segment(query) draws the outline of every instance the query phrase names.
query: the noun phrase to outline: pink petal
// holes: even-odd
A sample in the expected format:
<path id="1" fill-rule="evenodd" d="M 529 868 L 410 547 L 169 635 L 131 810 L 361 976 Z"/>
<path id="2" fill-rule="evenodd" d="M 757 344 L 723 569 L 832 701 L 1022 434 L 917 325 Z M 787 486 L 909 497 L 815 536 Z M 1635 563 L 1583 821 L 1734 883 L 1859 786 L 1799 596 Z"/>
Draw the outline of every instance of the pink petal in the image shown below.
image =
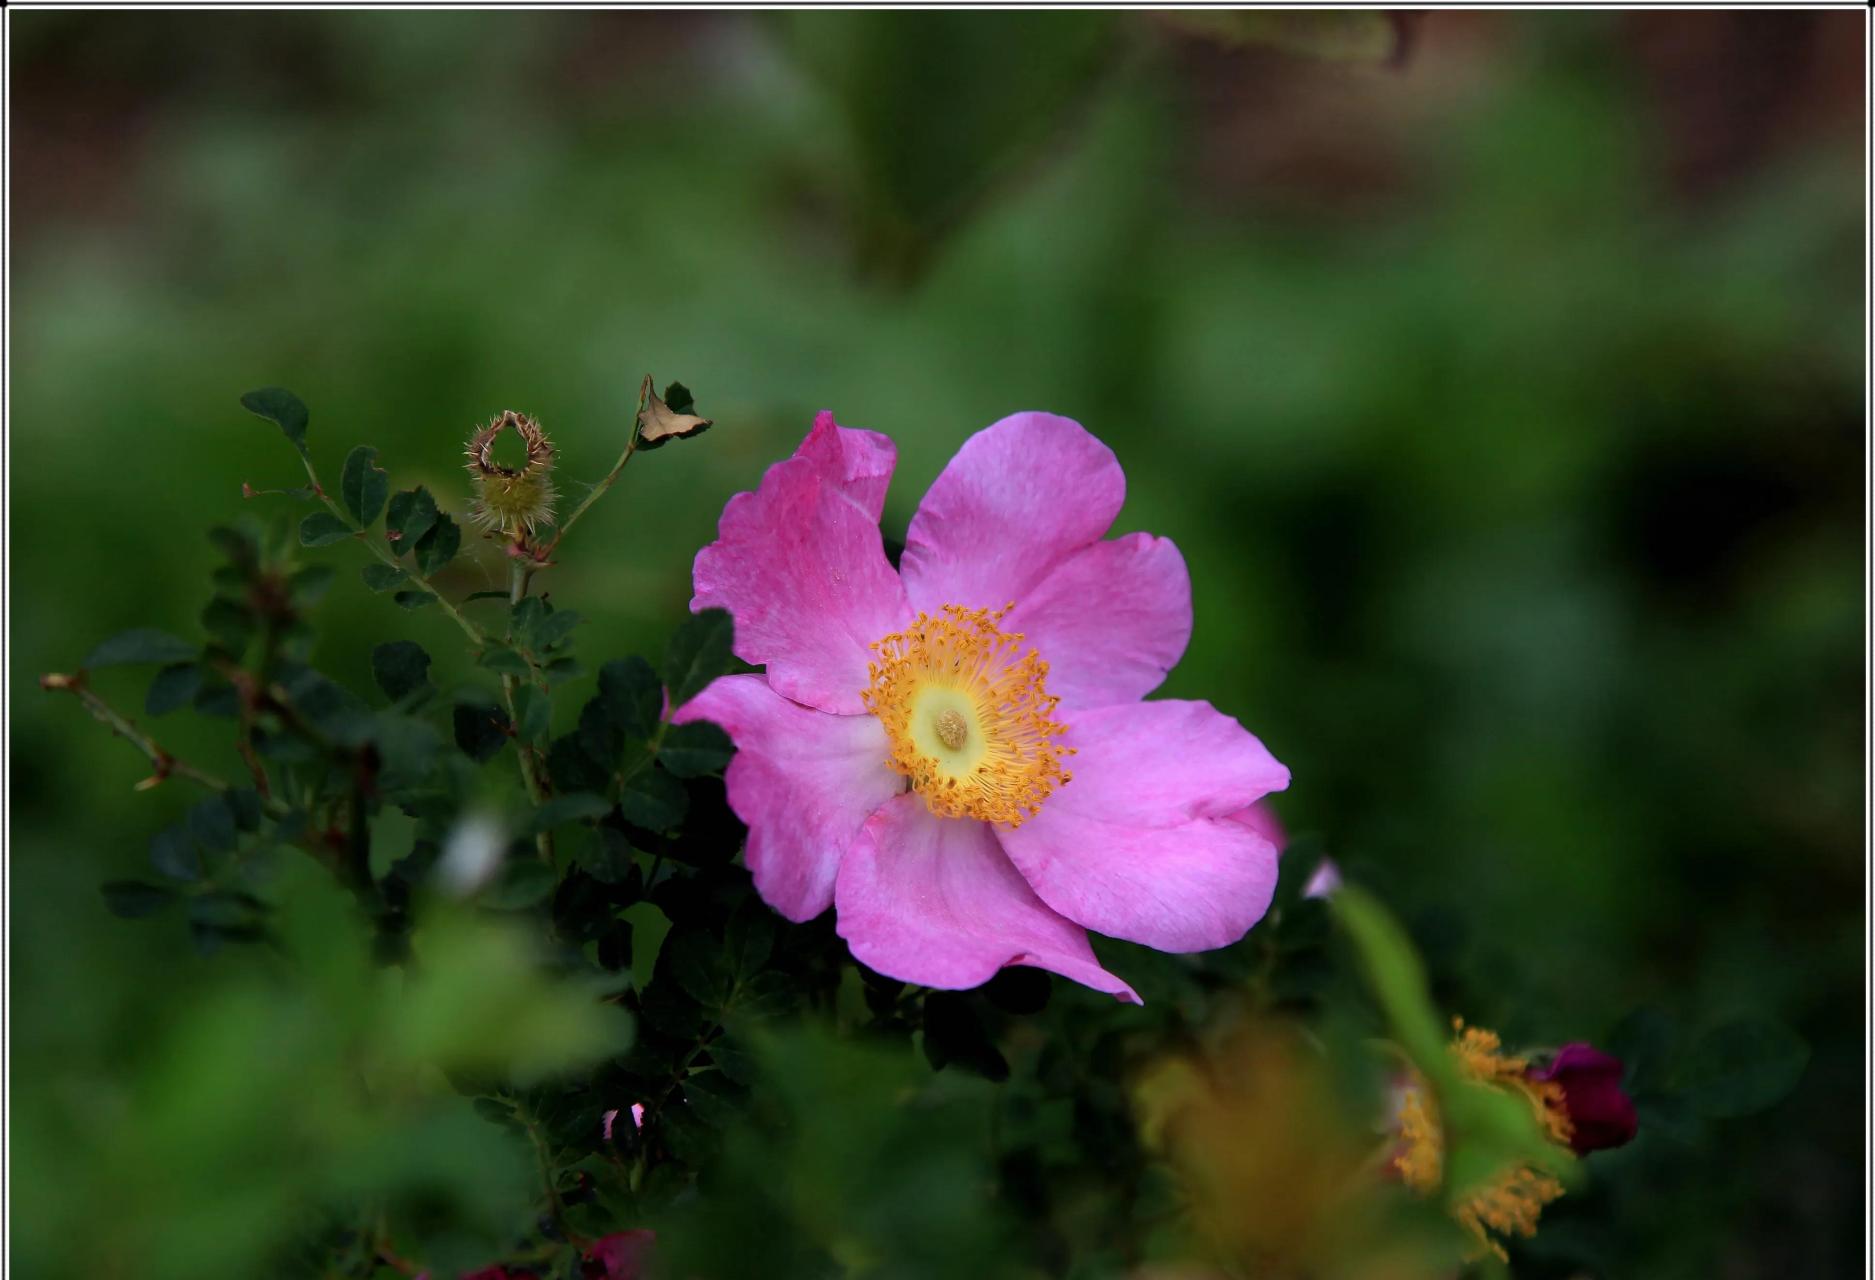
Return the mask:
<path id="1" fill-rule="evenodd" d="M 940 819 L 931 813 L 920 796 L 907 793 L 892 800 L 871 817 L 841 864 L 836 887 L 837 929 L 858 961 L 887 976 L 936 988 L 963 989 L 979 986 L 1008 964 L 1024 964 L 1050 970 L 1125 1001 L 1139 1002 L 1131 988 L 1099 966 L 1084 931 L 1041 903 L 1003 853 L 987 824 L 967 819 Z"/>
<path id="2" fill-rule="evenodd" d="M 1086 928 L 1167 951 L 1196 951 L 1228 945 L 1241 937 L 1266 911 L 1277 880 L 1277 852 L 1272 843 L 1230 815 L 1288 783 L 1289 773 L 1241 726 L 1203 702 L 1162 701 L 1110 707 L 1078 715 L 1065 740 L 1079 749 L 1070 762 L 1072 780 L 1047 799 L 1040 813 L 1018 828 L 997 831 L 1003 847 L 1045 903 Z"/>
<path id="3" fill-rule="evenodd" d="M 782 695 L 825 711 L 855 716 L 864 710 L 860 694 L 868 684 L 869 645 L 910 620 L 904 589 L 885 556 L 877 523 L 827 470 L 824 437 L 814 456 L 797 456 L 769 467 L 757 492 L 734 495 L 721 514 L 718 538 L 695 557 L 693 610 L 726 607 L 735 620 L 735 653 L 747 662 L 766 665 L 769 682 Z"/>
<path id="4" fill-rule="evenodd" d="M 901 569 L 913 607 L 934 614 L 946 603 L 995 608 L 1023 599 L 1061 560 L 1104 536 L 1124 501 L 1124 475 L 1111 450 L 1070 419 L 1028 411 L 1007 417 L 969 438 L 933 484 L 910 523 Z"/>
<path id="5" fill-rule="evenodd" d="M 1183 654 L 1192 630 L 1191 586 L 1184 560 L 1171 541 L 1140 532 L 1088 546 L 1070 555 L 1020 600 L 1003 625 L 1022 634 L 1048 664 L 1047 691 L 1061 699 L 1064 714 L 1078 708 L 1137 701 L 1156 688 Z"/>
<path id="6" fill-rule="evenodd" d="M 795 455 L 812 459 L 825 477 L 830 478 L 877 523 L 881 516 L 886 494 L 896 461 L 896 448 L 890 438 L 880 433 L 837 426 L 831 411 L 823 410 L 816 417 L 814 427 Z"/>
<path id="7" fill-rule="evenodd" d="M 872 715 L 838 716 L 806 708 L 779 695 L 758 674 L 720 677 L 672 716 L 674 722 L 710 720 L 724 728 L 739 749 L 725 772 L 729 805 L 749 829 L 745 857 L 760 895 L 778 912 L 797 923 L 816 916 L 832 903 L 835 874 L 841 858 L 871 813 L 903 789 L 904 780 L 886 765 L 889 749 L 884 727 Z"/>
<path id="8" fill-rule="evenodd" d="M 1259 802 L 1230 815 L 1231 819 L 1245 825 L 1271 843 L 1279 853 L 1287 846 L 1286 832 L 1272 806 L 1266 801 Z"/>

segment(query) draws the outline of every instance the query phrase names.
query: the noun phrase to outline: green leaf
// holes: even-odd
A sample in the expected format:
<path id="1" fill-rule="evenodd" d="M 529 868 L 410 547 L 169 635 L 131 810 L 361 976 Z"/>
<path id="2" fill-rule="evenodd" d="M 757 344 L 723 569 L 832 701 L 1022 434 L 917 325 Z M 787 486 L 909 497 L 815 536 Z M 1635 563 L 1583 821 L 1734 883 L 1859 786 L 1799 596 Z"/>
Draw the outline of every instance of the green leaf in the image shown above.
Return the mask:
<path id="1" fill-rule="evenodd" d="M 375 522 L 385 505 L 389 492 L 389 479 L 387 473 L 376 465 L 377 448 L 360 445 L 352 450 L 344 463 L 340 486 L 341 501 L 359 527 L 368 528 Z"/>
<path id="2" fill-rule="evenodd" d="M 690 778 L 720 772 L 734 755 L 734 746 L 727 734 L 716 724 L 700 721 L 671 726 L 667 731 L 659 749 L 659 759 L 670 772 L 680 778 Z"/>
<path id="3" fill-rule="evenodd" d="M 513 603 L 510 610 L 510 631 L 515 641 L 524 647 L 534 647 L 536 630 L 544 618 L 546 609 L 546 602 L 537 596 L 528 596 Z"/>
<path id="4" fill-rule="evenodd" d="M 559 796 L 543 804 L 533 815 L 526 834 L 534 835 L 568 823 L 598 818 L 609 812 L 612 806 L 603 796 L 585 792 Z"/>
<path id="5" fill-rule="evenodd" d="M 438 732 L 428 723 L 417 717 L 381 711 L 376 718 L 372 736 L 380 760 L 378 781 L 380 789 L 387 793 L 406 792 L 425 787 L 440 744 Z"/>
<path id="6" fill-rule="evenodd" d="M 515 650 L 498 645 L 491 645 L 478 656 L 478 664 L 486 669 L 500 674 L 525 677 L 530 674 L 531 669 L 525 658 Z"/>
<path id="7" fill-rule="evenodd" d="M 89 669 L 119 665 L 147 663 L 170 664 L 193 658 L 197 655 L 197 647 L 171 634 L 153 628 L 138 628 L 120 633 L 99 644 L 81 665 Z"/>
<path id="8" fill-rule="evenodd" d="M 640 769 L 624 783 L 619 796 L 619 807 L 626 820 L 637 826 L 652 830 L 664 830 L 681 823 L 688 804 L 688 797 L 681 785 L 661 768 Z"/>
<path id="9" fill-rule="evenodd" d="M 185 824 L 189 833 L 195 841 L 211 851 L 226 852 L 235 848 L 237 841 L 237 831 L 233 813 L 219 794 L 204 798 L 192 807 L 185 816 Z"/>
<path id="10" fill-rule="evenodd" d="M 725 928 L 725 947 L 732 972 L 740 979 L 747 979 L 760 972 L 770 956 L 777 932 L 777 916 L 758 898 L 750 897 L 733 913 Z"/>
<path id="11" fill-rule="evenodd" d="M 245 393 L 240 399 L 242 406 L 255 415 L 274 422 L 286 437 L 302 454 L 306 454 L 306 434 L 309 418 L 307 407 L 291 392 L 279 387 L 269 387 Z"/>
<path id="12" fill-rule="evenodd" d="M 299 540 L 302 546 L 317 547 L 338 542 L 352 536 L 355 531 L 337 516 L 327 511 L 320 511 L 309 514 L 301 522 L 299 528 Z"/>
<path id="13" fill-rule="evenodd" d="M 419 571 L 427 577 L 436 574 L 457 555 L 461 541 L 460 529 L 448 514 L 437 513 L 433 527 L 416 542 L 415 556 Z"/>
<path id="14" fill-rule="evenodd" d="M 175 892 L 169 888 L 138 881 L 122 880 L 104 883 L 100 888 L 107 907 L 113 915 L 126 919 L 146 917 L 169 906 L 177 900 Z"/>
<path id="15" fill-rule="evenodd" d="M 690 1074 L 683 1082 L 685 1100 L 692 1112 L 706 1123 L 720 1128 L 738 1123 L 742 1119 L 748 1094 L 719 1071 Z"/>
<path id="16" fill-rule="evenodd" d="M 547 738 L 551 728 L 551 699 L 545 692 L 530 684 L 517 689 L 515 695 L 517 728 L 522 737 L 530 743 L 537 743 Z"/>
<path id="17" fill-rule="evenodd" d="M 400 555 L 420 541 L 436 524 L 438 513 L 434 500 L 426 488 L 420 486 L 414 489 L 401 491 L 390 498 L 386 518 L 386 536 L 394 553 Z"/>
<path id="18" fill-rule="evenodd" d="M 799 992 L 792 978 L 779 970 L 769 969 L 738 983 L 732 995 L 729 1008 L 725 1012 L 743 1020 L 781 1017 L 793 1011 L 799 1002 Z"/>
<path id="19" fill-rule="evenodd" d="M 1419 957 L 1403 929 L 1377 901 L 1355 885 L 1344 885 L 1330 900 L 1332 910 L 1353 941 L 1371 987 L 1403 1050 L 1437 1087 L 1452 1076 L 1443 1024 L 1432 1007 Z"/>
<path id="20" fill-rule="evenodd" d="M 708 1012 L 719 1013 L 729 996 L 734 980 L 721 945 L 706 932 L 699 929 L 684 929 L 667 939 L 664 952 L 671 976 L 687 994 Z"/>
<path id="21" fill-rule="evenodd" d="M 712 681 L 729 670 L 733 637 L 733 624 L 727 610 L 707 609 L 686 620 L 672 638 L 667 653 L 664 670 L 665 683 L 670 692 L 670 707 L 680 708 Z"/>
<path id="22" fill-rule="evenodd" d="M 365 585 L 374 592 L 385 592 L 408 580 L 408 576 L 401 568 L 374 562 L 363 567 L 362 576 Z"/>
<path id="23" fill-rule="evenodd" d="M 438 597 L 434 593 L 424 590 L 411 589 L 398 591 L 393 596 L 394 601 L 401 607 L 408 610 L 418 609 L 435 603 Z"/>
<path id="24" fill-rule="evenodd" d="M 221 648 L 234 655 L 242 654 L 258 625 L 258 620 L 248 607 L 220 596 L 210 599 L 200 618 L 203 628 Z"/>
<path id="25" fill-rule="evenodd" d="M 203 684 L 203 671 L 195 662 L 182 662 L 163 667 L 152 680 L 145 701 L 145 712 L 152 716 L 161 716 L 189 704 Z"/>
<path id="26" fill-rule="evenodd" d="M 577 678 L 584 674 L 584 667 L 575 657 L 563 656 L 551 660 L 543 669 L 543 674 L 549 685 L 558 685 Z"/>
<path id="27" fill-rule="evenodd" d="M 582 846 L 575 852 L 575 861 L 593 878 L 605 884 L 619 884 L 625 882 L 631 873 L 633 865 L 632 849 L 623 834 L 615 828 L 607 826 L 598 829 L 594 834 L 596 838 Z M 623 964 L 630 965 L 629 957 Z"/>
<path id="28" fill-rule="evenodd" d="M 407 639 L 378 644 L 372 651 L 371 662 L 374 679 L 388 698 L 398 702 L 427 684 L 431 658 L 421 646 Z"/>
<path id="29" fill-rule="evenodd" d="M 612 726 L 628 739 L 641 741 L 650 738 L 657 728 L 662 710 L 663 693 L 658 677 L 647 661 L 640 657 L 633 656 L 620 660 L 609 661 L 600 668 L 598 683 L 598 697 Z"/>
<path id="30" fill-rule="evenodd" d="M 547 759 L 549 774 L 556 789 L 562 792 L 587 791 L 603 791 L 608 788 L 613 770 L 612 764 L 594 753 L 585 734 L 577 732 L 560 736 L 549 747 Z"/>
<path id="31" fill-rule="evenodd" d="M 194 840 L 182 825 L 172 825 L 161 830 L 151 839 L 149 852 L 152 865 L 163 875 L 182 881 L 194 881 L 201 877 L 203 869 L 200 853 Z"/>
<path id="32" fill-rule="evenodd" d="M 453 710 L 453 734 L 458 747 L 467 755 L 478 763 L 485 763 L 497 754 L 508 739 L 506 718 L 500 710 L 494 706 L 471 705 L 457 705 Z"/>
<path id="33" fill-rule="evenodd" d="M 253 832 L 259 829 L 263 809 L 259 793 L 252 788 L 233 788 L 223 794 L 223 798 L 234 818 L 237 827 L 242 831 Z"/>
<path id="34" fill-rule="evenodd" d="M 1761 1111 L 1779 1102 L 1794 1088 L 1806 1069 L 1810 1053 L 1808 1043 L 1787 1025 L 1769 1016 L 1753 1015 L 1718 1027 L 1698 1038 L 1677 1075 L 1682 1095 L 1699 1112 L 1712 1118 L 1735 1118 Z"/>
<path id="35" fill-rule="evenodd" d="M 246 529 L 226 526 L 217 526 L 208 531 L 208 539 L 229 561 L 236 572 L 237 579 L 244 581 L 253 574 L 258 567 L 260 552 L 259 547 L 252 533 Z"/>
<path id="36" fill-rule="evenodd" d="M 569 609 L 555 609 L 536 627 L 531 646 L 538 650 L 547 650 L 564 642 L 582 620 L 581 614 Z"/>

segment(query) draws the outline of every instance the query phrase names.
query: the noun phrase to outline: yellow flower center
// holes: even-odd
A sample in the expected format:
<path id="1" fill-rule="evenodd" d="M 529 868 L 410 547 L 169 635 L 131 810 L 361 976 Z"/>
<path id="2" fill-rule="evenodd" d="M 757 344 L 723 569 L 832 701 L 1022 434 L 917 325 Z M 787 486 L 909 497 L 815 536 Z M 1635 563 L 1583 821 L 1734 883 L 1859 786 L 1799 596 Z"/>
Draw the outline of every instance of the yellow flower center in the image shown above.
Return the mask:
<path id="1" fill-rule="evenodd" d="M 873 645 L 879 660 L 869 663 L 871 682 L 863 697 L 866 706 L 886 727 L 891 749 L 889 760 L 939 817 L 965 817 L 1017 826 L 1037 812 L 1056 787 L 1071 780 L 1060 761 L 1074 750 L 1057 742 L 1068 727 L 1050 718 L 1059 700 L 1045 692 L 1047 665 L 1033 649 L 1023 652 L 1023 634 L 1003 632 L 998 625 L 1007 612 L 946 605 L 936 617 L 921 612 L 907 630 L 887 635 Z"/>
<path id="2" fill-rule="evenodd" d="M 1505 1260 L 1507 1252 L 1493 1236 L 1533 1236 L 1542 1208 L 1563 1194 L 1563 1185 L 1553 1176 L 1522 1164 L 1504 1169 L 1451 1208 L 1455 1218 L 1475 1238 L 1474 1258 L 1490 1252 Z M 1550 1140 L 1567 1147 L 1571 1129 L 1559 1084 L 1527 1079 L 1528 1060 L 1502 1053 L 1500 1039 L 1493 1031 L 1467 1027 L 1455 1019 L 1456 1036 L 1449 1048 L 1461 1072 L 1472 1080 L 1516 1091 L 1527 1098 Z M 1424 1081 L 1417 1078 L 1405 1091 L 1398 1115 L 1400 1149 L 1392 1162 L 1406 1185 L 1425 1196 L 1438 1190 L 1443 1176 L 1444 1134 Z"/>

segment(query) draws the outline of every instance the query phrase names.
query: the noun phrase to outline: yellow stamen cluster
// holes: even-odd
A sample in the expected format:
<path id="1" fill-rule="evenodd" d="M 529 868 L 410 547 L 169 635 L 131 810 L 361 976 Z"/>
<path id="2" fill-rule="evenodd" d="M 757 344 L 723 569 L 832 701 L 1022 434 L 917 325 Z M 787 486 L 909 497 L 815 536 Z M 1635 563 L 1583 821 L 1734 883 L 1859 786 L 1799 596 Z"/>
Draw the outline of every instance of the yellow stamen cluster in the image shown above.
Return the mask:
<path id="1" fill-rule="evenodd" d="M 1058 743 L 1068 727 L 1051 717 L 1059 700 L 1045 691 L 1048 666 L 1032 648 L 1024 654 L 1022 633 L 1004 633 L 998 625 L 1009 609 L 986 610 L 946 604 L 936 617 L 921 612 L 908 630 L 887 635 L 872 646 L 879 659 L 870 663 L 870 684 L 863 696 L 867 709 L 879 718 L 889 735 L 891 767 L 908 778 L 933 813 L 941 817 L 964 817 L 1016 826 L 1037 813 L 1046 797 L 1072 777 L 1060 764 L 1074 750 Z"/>
<path id="2" fill-rule="evenodd" d="M 1562 1184 L 1552 1175 L 1521 1165 L 1506 1169 L 1468 1195 L 1452 1209 L 1459 1223 L 1475 1238 L 1480 1256 L 1487 1251 L 1507 1260 L 1507 1253 L 1494 1236 L 1533 1236 L 1542 1208 L 1565 1193 Z M 1548 1138 L 1566 1147 L 1571 1135 L 1560 1085 L 1527 1079 L 1528 1060 L 1503 1053 L 1497 1033 L 1469 1027 L 1454 1019 L 1456 1035 L 1448 1048 L 1462 1073 L 1474 1081 L 1516 1091 L 1528 1099 Z M 1398 1114 L 1400 1148 L 1392 1163 L 1404 1182 L 1422 1195 L 1438 1190 L 1443 1176 L 1444 1136 L 1424 1081 L 1416 1081 L 1405 1092 Z"/>

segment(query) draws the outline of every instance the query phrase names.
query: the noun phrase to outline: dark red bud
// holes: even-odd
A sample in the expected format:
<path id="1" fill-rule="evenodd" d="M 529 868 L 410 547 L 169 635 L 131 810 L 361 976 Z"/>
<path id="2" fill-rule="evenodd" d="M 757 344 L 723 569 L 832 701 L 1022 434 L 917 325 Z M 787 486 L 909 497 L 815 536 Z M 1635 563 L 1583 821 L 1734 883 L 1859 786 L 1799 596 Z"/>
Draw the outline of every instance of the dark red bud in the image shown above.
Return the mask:
<path id="1" fill-rule="evenodd" d="M 1622 1061 L 1585 1043 L 1577 1042 L 1562 1046 L 1544 1066 L 1528 1071 L 1529 1079 L 1559 1084 L 1571 1127 L 1571 1144 L 1577 1155 L 1622 1146 L 1636 1136 L 1637 1120 L 1633 1104 L 1621 1088 Z"/>

